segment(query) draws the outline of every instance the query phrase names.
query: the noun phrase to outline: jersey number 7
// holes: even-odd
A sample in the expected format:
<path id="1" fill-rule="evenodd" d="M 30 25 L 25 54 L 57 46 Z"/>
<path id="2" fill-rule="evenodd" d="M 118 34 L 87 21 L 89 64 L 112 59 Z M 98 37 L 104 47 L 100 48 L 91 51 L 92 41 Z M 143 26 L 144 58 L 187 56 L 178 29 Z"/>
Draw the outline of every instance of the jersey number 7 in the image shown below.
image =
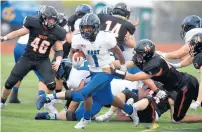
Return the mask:
<path id="1" fill-rule="evenodd" d="M 40 39 L 41 38 L 36 37 L 32 43 L 31 42 L 31 46 L 32 46 L 34 51 L 36 52 L 38 50 L 39 53 L 44 54 L 45 54 L 47 50 L 50 45 L 50 42 L 45 40 L 42 41 L 39 47 Z"/>

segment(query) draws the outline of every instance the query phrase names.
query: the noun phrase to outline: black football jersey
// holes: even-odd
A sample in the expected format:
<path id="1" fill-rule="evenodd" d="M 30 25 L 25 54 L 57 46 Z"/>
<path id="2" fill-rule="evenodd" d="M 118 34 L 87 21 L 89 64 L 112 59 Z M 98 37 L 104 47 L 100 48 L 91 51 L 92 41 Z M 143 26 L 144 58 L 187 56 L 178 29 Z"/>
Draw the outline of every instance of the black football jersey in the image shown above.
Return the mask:
<path id="1" fill-rule="evenodd" d="M 117 40 L 117 43 L 120 44 L 124 44 L 124 40 L 125 36 L 127 33 L 128 32 L 132 35 L 133 35 L 136 29 L 134 25 L 132 23 L 125 19 L 110 15 L 104 14 L 98 14 L 98 16 L 100 19 L 101 24 L 100 25 L 100 30 L 103 30 L 110 31 L 114 33 Z"/>
<path id="2" fill-rule="evenodd" d="M 173 91 L 173 90 L 177 91 L 181 89 L 181 87 L 183 87 L 186 82 L 186 80 L 188 77 L 189 76 L 185 73 L 180 72 L 178 71 L 174 68 L 169 66 L 165 60 L 157 54 L 155 56 L 142 67 L 139 67 L 142 71 L 150 75 L 156 75 L 151 78 L 155 81 L 162 82 L 160 83 L 164 84 L 164 89 L 168 91 Z M 162 71 L 161 74 L 158 75 L 159 71 Z"/>
<path id="3" fill-rule="evenodd" d="M 49 30 L 46 30 L 44 29 L 42 24 L 40 24 L 40 21 L 38 17 L 31 16 L 27 16 L 24 21 L 24 27 L 28 28 L 30 32 L 29 34 L 29 38 L 27 46 L 25 50 L 25 56 L 37 59 L 40 59 L 49 57 L 50 52 L 51 48 L 55 43 L 57 41 L 64 41 L 65 39 L 66 33 L 65 29 L 64 29 L 58 25 L 57 25 L 53 28 Z"/>
<path id="4" fill-rule="evenodd" d="M 196 69 L 200 69 L 200 68 L 202 65 L 202 52 L 198 54 L 194 57 L 193 62 L 193 64 Z"/>

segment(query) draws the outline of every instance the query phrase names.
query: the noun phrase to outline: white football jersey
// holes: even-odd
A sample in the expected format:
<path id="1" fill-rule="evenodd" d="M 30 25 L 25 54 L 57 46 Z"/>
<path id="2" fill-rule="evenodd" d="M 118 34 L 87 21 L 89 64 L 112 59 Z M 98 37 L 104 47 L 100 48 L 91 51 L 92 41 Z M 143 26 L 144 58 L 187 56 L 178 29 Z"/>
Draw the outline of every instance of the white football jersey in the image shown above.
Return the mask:
<path id="1" fill-rule="evenodd" d="M 27 45 L 29 38 L 29 34 L 25 34 L 27 35 L 22 36 L 18 39 L 17 43 L 25 45 Z"/>
<path id="2" fill-rule="evenodd" d="M 189 30 L 185 35 L 185 39 L 184 37 L 185 43 L 189 42 L 194 35 L 198 33 L 202 33 L 202 28 L 196 28 Z"/>
<path id="3" fill-rule="evenodd" d="M 138 91 L 138 89 L 143 87 L 144 83 L 141 81 L 133 81 L 133 82 L 126 80 L 117 79 L 113 79 L 111 82 L 111 90 L 113 95 L 116 95 L 126 89 L 131 90 L 129 91 L 136 90 Z"/>
<path id="4" fill-rule="evenodd" d="M 72 89 L 76 89 L 80 87 L 79 86 L 82 80 L 84 80 L 86 82 L 89 80 L 87 78 L 90 74 L 90 72 L 86 70 L 78 70 L 72 67 L 69 77 L 69 78 L 66 83 L 67 83 L 68 88 Z"/>
<path id="5" fill-rule="evenodd" d="M 83 38 L 80 33 L 74 35 L 72 39 L 72 48 L 74 49 L 78 49 L 84 52 L 85 55 L 88 62 L 90 71 L 95 72 L 102 72 L 102 68 L 110 67 L 109 66 L 109 64 L 113 62 L 112 61 L 110 54 L 110 49 L 114 48 L 116 45 L 117 44 L 115 36 L 112 33 L 104 31 L 99 31 L 99 32 L 96 37 L 96 40 L 93 42 L 91 42 Z"/>

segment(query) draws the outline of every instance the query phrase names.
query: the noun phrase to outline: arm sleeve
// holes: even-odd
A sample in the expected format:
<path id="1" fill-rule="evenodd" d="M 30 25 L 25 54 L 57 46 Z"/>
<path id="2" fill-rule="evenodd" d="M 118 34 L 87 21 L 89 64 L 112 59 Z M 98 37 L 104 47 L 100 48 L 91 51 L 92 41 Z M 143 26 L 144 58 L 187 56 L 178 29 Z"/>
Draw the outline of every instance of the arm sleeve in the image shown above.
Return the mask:
<path id="1" fill-rule="evenodd" d="M 78 39 L 79 39 L 78 36 L 80 34 L 75 34 L 72 38 L 72 44 L 71 45 L 73 49 L 81 49 L 81 45 L 77 42 L 79 42 Z"/>

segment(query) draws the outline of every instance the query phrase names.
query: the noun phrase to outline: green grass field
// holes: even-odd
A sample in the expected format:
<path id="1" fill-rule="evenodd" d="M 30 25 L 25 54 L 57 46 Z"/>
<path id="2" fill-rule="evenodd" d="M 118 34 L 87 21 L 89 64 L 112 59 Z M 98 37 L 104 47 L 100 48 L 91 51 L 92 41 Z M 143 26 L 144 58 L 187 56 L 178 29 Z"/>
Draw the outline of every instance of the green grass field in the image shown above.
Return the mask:
<path id="1" fill-rule="evenodd" d="M 38 121 L 34 120 L 35 115 L 37 111 L 34 101 L 35 101 L 37 93 L 37 79 L 34 73 L 30 72 L 24 79 L 19 92 L 19 97 L 22 103 L 20 104 L 8 104 L 8 107 L 1 111 L 1 128 L 2 132 L 70 132 L 79 131 L 74 129 L 73 126 L 78 122 L 60 121 Z M 153 131 L 168 132 L 173 132 L 171 131 L 180 132 L 202 132 L 202 123 L 188 124 L 174 124 L 170 123 L 169 111 L 160 118 L 159 124 L 159 128 L 151 130 L 145 129 L 146 124 L 141 124 L 137 127 L 133 127 L 131 122 L 117 122 L 113 121 L 108 123 L 98 123 L 93 121 L 88 127 L 80 131 L 92 132 L 136 132 L 134 131 L 143 132 Z M 3 87 L 5 81 L 9 75 L 12 68 L 14 64 L 13 56 L 9 56 L 1 55 L 1 87 Z M 181 71 L 185 71 L 199 78 L 199 72 L 192 67 L 181 69 Z M 189 110 L 189 114 L 193 114 L 196 113 L 202 116 L 202 107 L 196 111 Z M 59 104 L 61 105 L 57 105 L 57 108 L 62 109 L 63 104 Z M 100 113 L 104 113 L 107 109 L 103 109 Z"/>

